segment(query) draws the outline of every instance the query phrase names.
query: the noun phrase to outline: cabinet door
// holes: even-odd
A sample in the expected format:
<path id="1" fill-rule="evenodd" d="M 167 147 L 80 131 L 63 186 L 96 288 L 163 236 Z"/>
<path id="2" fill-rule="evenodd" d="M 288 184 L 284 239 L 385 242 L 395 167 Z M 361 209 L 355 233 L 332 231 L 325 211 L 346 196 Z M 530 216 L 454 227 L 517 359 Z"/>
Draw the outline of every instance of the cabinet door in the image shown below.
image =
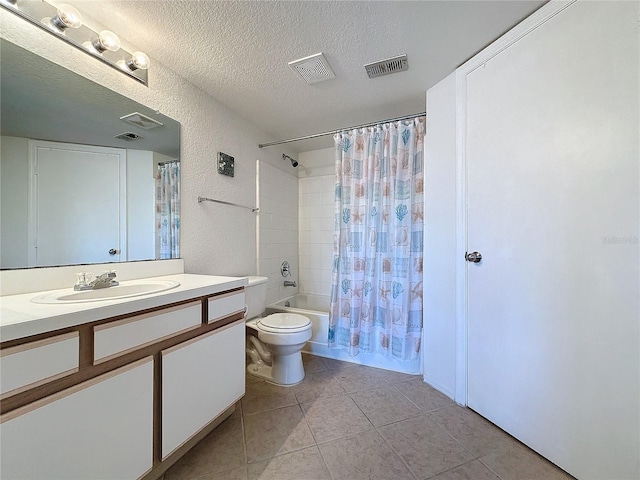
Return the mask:
<path id="1" fill-rule="evenodd" d="M 4 415 L 0 420 L 0 466 L 3 479 L 136 479 L 152 467 L 153 400 L 153 365 L 152 356 L 136 362 Z"/>
<path id="2" fill-rule="evenodd" d="M 162 453 L 163 459 L 195 434 L 236 401 L 244 394 L 245 340 L 245 328 L 244 319 L 162 352 Z"/>

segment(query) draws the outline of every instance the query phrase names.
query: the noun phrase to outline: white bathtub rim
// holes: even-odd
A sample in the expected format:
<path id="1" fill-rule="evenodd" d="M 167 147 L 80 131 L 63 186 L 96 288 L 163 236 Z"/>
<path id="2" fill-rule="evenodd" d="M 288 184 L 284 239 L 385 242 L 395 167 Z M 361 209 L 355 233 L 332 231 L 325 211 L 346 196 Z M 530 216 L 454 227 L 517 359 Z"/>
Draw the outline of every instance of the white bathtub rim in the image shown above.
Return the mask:
<path id="1" fill-rule="evenodd" d="M 329 314 L 330 302 L 326 311 L 324 310 L 311 309 L 296 307 L 285 307 L 284 303 L 293 299 L 296 297 L 305 296 L 309 296 L 326 298 L 330 300 L 330 296 L 317 294 L 305 293 L 299 293 L 269 304 L 266 308 L 278 308 L 295 310 L 306 311 L 328 315 Z"/>

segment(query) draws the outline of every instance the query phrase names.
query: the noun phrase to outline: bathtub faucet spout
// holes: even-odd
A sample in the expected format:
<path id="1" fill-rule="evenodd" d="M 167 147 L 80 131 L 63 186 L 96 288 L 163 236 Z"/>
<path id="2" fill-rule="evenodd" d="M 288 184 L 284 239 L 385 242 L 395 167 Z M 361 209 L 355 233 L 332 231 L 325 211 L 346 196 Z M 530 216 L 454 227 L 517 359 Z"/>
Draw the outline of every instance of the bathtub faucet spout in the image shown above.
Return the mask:
<path id="1" fill-rule="evenodd" d="M 286 281 L 285 279 L 284 284 L 284 286 L 287 287 L 291 286 L 292 287 L 297 287 L 297 285 L 296 281 Z"/>

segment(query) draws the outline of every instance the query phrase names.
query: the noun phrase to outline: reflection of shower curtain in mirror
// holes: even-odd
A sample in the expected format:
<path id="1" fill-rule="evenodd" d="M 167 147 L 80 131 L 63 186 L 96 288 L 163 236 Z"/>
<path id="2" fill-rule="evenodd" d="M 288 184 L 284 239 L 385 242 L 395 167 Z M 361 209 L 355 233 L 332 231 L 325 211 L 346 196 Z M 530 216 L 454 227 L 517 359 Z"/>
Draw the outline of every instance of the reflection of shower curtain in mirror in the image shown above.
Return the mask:
<path id="1" fill-rule="evenodd" d="M 329 334 L 329 346 L 347 349 L 350 355 L 357 355 L 359 351 L 375 353 L 406 361 L 417 359 L 420 351 L 422 323 L 423 207 L 423 154 L 424 116 L 409 121 L 344 132 L 335 136 L 336 174 L 334 243 L 334 257 Z"/>
<path id="2" fill-rule="evenodd" d="M 180 161 L 172 161 L 159 164 L 156 180 L 156 259 L 164 259 L 179 258 L 180 254 Z"/>

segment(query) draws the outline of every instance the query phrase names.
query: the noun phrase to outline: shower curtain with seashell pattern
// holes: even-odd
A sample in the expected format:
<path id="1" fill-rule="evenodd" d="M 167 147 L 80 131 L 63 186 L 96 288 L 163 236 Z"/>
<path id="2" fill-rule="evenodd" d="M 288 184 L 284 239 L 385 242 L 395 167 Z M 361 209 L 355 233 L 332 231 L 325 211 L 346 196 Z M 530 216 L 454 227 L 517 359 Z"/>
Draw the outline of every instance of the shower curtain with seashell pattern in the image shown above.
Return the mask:
<path id="1" fill-rule="evenodd" d="M 165 259 L 180 258 L 180 162 L 176 160 L 159 164 L 155 180 L 155 196 L 156 250 L 156 259 Z"/>
<path id="2" fill-rule="evenodd" d="M 415 360 L 420 353 L 422 326 L 423 244 L 423 162 L 424 116 L 409 120 L 335 134 L 335 160 L 336 174 L 335 199 L 334 257 L 328 343 L 330 347 L 347 349 L 350 355 L 356 355 L 360 352 L 375 353 L 405 361 Z"/>

